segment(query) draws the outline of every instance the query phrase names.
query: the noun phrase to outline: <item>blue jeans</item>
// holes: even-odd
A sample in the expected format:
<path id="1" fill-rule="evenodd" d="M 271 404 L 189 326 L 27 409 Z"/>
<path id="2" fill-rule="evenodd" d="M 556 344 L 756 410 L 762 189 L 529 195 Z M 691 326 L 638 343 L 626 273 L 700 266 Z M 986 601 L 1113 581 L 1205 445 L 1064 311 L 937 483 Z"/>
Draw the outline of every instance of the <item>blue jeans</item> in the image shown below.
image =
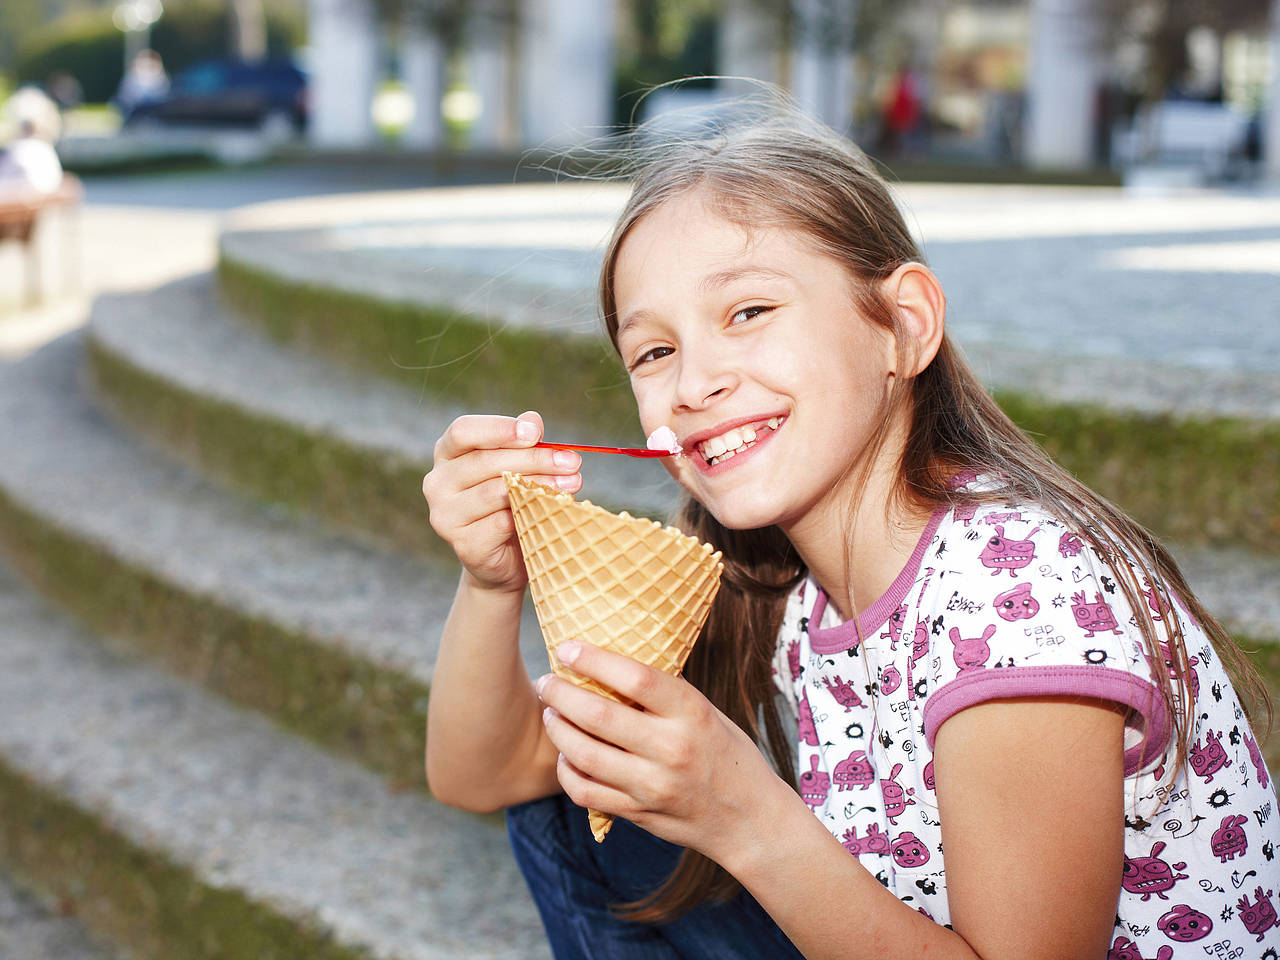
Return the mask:
<path id="1" fill-rule="evenodd" d="M 590 833 L 586 812 L 562 794 L 508 808 L 506 818 L 514 854 L 535 901 L 557 960 L 789 960 L 802 956 L 759 904 L 744 890 L 726 904 L 703 904 L 669 924 L 658 926 L 618 919 L 608 906 L 637 900 L 654 891 L 673 872 L 682 850 L 619 818 L 604 842 L 597 845 Z"/>

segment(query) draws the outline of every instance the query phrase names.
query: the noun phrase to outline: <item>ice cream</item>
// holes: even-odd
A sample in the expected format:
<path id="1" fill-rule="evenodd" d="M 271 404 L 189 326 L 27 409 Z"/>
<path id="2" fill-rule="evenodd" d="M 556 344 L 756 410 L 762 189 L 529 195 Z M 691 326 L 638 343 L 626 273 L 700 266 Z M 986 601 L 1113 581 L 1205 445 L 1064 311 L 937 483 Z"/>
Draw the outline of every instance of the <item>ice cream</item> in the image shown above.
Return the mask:
<path id="1" fill-rule="evenodd" d="M 653 431 L 647 438 L 647 448 L 653 450 L 664 450 L 672 452 L 677 456 L 681 456 L 683 451 L 674 432 L 670 427 L 663 425 Z"/>

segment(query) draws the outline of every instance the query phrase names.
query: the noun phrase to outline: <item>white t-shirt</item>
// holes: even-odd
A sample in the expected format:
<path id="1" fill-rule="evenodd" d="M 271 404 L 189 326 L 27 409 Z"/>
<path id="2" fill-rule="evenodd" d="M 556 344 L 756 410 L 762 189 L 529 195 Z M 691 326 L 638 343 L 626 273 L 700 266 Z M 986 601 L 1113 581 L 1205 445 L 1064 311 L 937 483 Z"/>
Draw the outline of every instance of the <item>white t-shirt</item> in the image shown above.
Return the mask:
<path id="1" fill-rule="evenodd" d="M 775 683 L 797 714 L 799 784 L 802 797 L 837 839 L 902 900 L 943 925 L 950 920 L 931 752 L 936 731 L 956 711 L 991 698 L 1077 694 L 1121 703 L 1134 711 L 1125 734 L 1126 821 L 1123 885 L 1109 960 L 1158 960 L 1186 956 L 1274 958 L 1280 949 L 1280 818 L 1275 791 L 1237 696 L 1208 639 L 1180 606 L 1171 611 L 1138 575 L 1155 617 L 1179 617 L 1192 667 L 1196 722 L 1188 770 L 1166 777 L 1162 765 L 1174 757 L 1170 722 L 1132 614 L 1109 563 L 1085 545 L 1072 529 L 1035 506 L 998 504 L 936 512 L 911 558 L 887 592 L 860 616 L 863 640 L 858 644 L 853 621 L 841 623 L 812 577 L 796 588 L 788 600 L 773 667 Z"/>
<path id="2" fill-rule="evenodd" d="M 9 180 L 21 181 L 29 188 L 40 193 L 51 193 L 58 189 L 63 177 L 63 170 L 55 148 L 45 141 L 34 137 L 26 137 L 13 141 L 0 155 L 0 181 Z"/>

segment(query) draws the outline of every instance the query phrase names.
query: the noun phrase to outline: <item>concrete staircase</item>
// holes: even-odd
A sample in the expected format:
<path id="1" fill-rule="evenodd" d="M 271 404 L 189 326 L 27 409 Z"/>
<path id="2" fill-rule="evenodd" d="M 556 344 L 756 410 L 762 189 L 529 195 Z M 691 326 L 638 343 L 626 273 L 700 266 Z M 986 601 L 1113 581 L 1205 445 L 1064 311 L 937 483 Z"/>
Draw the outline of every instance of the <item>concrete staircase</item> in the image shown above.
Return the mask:
<path id="1" fill-rule="evenodd" d="M 224 235 L 222 271 L 96 300 L 88 330 L 68 334 L 4 370 L 0 384 L 0 752 L 0 868 L 35 895 L 0 883 L 0 956 L 79 958 L 537 958 L 549 955 L 536 914 L 508 852 L 499 820 L 446 809 L 427 795 L 422 768 L 423 731 L 438 635 L 456 582 L 456 568 L 429 529 L 419 487 L 436 436 L 456 413 L 475 405 L 452 361 L 406 377 L 383 334 L 402 321 L 421 341 L 479 329 L 482 361 L 508 373 L 491 381 L 492 409 L 560 409 L 555 433 L 575 438 L 635 436 L 635 424 L 610 419 L 626 406 L 625 385 L 604 365 L 593 388 L 567 387 L 568 356 L 591 356 L 588 290 L 593 244 L 618 194 L 593 194 L 553 205 L 526 187 L 289 204 L 250 211 Z M 1231 522 L 1216 539 L 1179 544 L 1179 555 L 1209 605 L 1249 642 L 1280 640 L 1280 554 L 1234 535 Z M 675 491 L 661 470 L 646 462 L 602 457 L 588 464 L 586 497 L 656 517 L 671 506 Z M 1160 404 L 1161 378 L 1110 417 L 1237 415 L 1238 410 L 1185 410 L 1185 389 Z M 1276 435 L 1276 396 L 1262 386 L 1264 416 L 1238 428 L 1244 452 Z M 546 670 L 536 622 L 527 610 L 521 644 L 531 674 Z M 1062 377 L 1036 380 L 1052 410 L 1080 402 Z M 395 230 L 417 230 L 414 250 L 436 251 L 428 262 L 397 258 Z M 501 242 L 521 224 L 534 224 L 555 244 Z M 376 255 L 342 240 L 382 222 Z M 1254 499 L 1275 523 L 1264 461 Z M 971 350 L 980 365 L 1004 368 L 995 347 Z M 361 359 L 359 341 L 378 344 Z"/>

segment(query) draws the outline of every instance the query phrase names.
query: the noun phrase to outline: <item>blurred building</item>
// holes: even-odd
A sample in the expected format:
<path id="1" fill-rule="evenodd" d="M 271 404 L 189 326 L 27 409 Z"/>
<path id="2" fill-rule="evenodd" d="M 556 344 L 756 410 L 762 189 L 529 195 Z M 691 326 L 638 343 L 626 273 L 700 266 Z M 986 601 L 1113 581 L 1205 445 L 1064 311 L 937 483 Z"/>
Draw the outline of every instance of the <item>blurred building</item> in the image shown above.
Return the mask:
<path id="1" fill-rule="evenodd" d="M 922 105 L 920 127 L 894 139 L 893 146 L 937 158 L 1075 168 L 1170 158 L 1198 162 L 1200 152 L 1238 150 L 1243 137 L 1280 177 L 1280 0 L 1271 1 L 1270 28 L 1193 37 L 1203 54 L 1193 66 L 1210 78 L 1204 109 L 1176 106 L 1197 99 L 1185 91 L 1135 117 L 1132 84 L 1144 70 L 1141 46 L 1098 15 L 1098 0 L 909 0 L 872 21 L 854 0 L 720 0 L 717 73 L 770 80 L 788 89 L 804 107 L 870 146 L 883 138 L 885 105 L 906 81 Z M 404 143 L 427 149 L 443 143 L 446 63 L 462 64 L 473 123 L 469 144 L 479 148 L 563 147 L 606 132 L 613 122 L 617 22 L 626 0 L 512 0 L 489 4 L 512 14 L 471 24 L 452 60 L 438 31 L 409 25 L 390 33 L 375 14 L 377 0 L 309 0 L 312 139 L 321 147 L 360 147 L 376 141 L 370 106 L 386 60 L 393 60 L 415 106 Z M 1140 19 L 1142 3 L 1136 0 L 1127 7 Z"/>

